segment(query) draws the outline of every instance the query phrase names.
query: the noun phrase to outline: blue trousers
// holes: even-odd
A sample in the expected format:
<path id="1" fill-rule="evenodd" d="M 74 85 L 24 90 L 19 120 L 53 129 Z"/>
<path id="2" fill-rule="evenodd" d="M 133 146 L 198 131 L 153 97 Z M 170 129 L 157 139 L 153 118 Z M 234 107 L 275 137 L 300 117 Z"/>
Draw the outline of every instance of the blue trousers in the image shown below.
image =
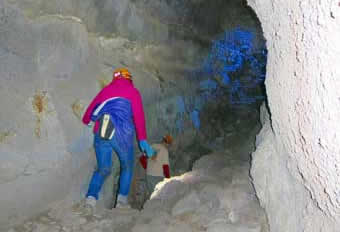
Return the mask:
<path id="1" fill-rule="evenodd" d="M 132 140 L 124 150 L 118 145 L 117 140 L 115 136 L 110 140 L 104 140 L 99 137 L 98 134 L 95 134 L 94 141 L 94 146 L 96 154 L 97 164 L 97 168 L 94 172 L 91 180 L 89 186 L 88 192 L 86 196 L 94 196 L 98 201 L 98 196 L 104 182 L 107 177 L 111 174 L 112 168 L 112 152 L 115 151 L 118 156 L 120 163 L 120 172 L 119 189 L 118 194 L 123 196 L 127 196 L 130 190 L 130 187 L 133 175 L 134 161 L 134 155 L 133 142 Z"/>

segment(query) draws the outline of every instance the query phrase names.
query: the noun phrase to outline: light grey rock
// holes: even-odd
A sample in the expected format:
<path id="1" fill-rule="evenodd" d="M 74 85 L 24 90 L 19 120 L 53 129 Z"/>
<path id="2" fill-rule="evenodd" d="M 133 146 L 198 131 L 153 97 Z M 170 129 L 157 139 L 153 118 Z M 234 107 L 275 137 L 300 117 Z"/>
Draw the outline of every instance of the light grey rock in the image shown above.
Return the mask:
<path id="1" fill-rule="evenodd" d="M 41 224 L 37 223 L 39 224 L 35 224 L 33 228 L 33 232 L 46 232 L 50 231 L 50 227 L 47 225 Z"/>
<path id="2" fill-rule="evenodd" d="M 63 232 L 70 232 L 73 230 L 71 228 L 64 226 L 63 226 L 61 230 Z"/>
<path id="3" fill-rule="evenodd" d="M 235 223 L 239 221 L 240 219 L 239 220 L 239 215 L 233 211 L 230 211 L 228 215 L 228 218 L 231 223 Z"/>
<path id="4" fill-rule="evenodd" d="M 1 145 L 1 165 L 0 172 L 5 171 L 7 175 L 1 175 L 0 182 L 0 194 L 5 197 L 1 198 L 0 227 L 6 223 L 16 223 L 27 216 L 39 213 L 51 203 L 65 198 L 72 188 L 72 179 L 66 177 L 72 175 L 77 176 L 79 172 L 76 168 L 72 170 L 73 158 L 67 149 L 69 143 L 73 143 L 70 135 L 79 129 L 79 125 L 75 125 L 72 114 L 67 113 L 69 99 L 65 101 L 62 108 L 55 102 L 65 98 L 63 91 L 57 92 L 64 87 L 58 86 L 63 80 L 56 80 L 54 76 L 61 71 L 73 76 L 86 66 L 88 55 L 87 33 L 85 27 L 76 21 L 55 17 L 46 17 L 35 22 L 27 21 L 19 10 L 13 6 L 5 5 L 5 11 L 0 11 L 7 20 L 0 22 L 2 28 L 7 36 L 1 36 L 0 46 L 4 52 L 1 57 L 1 62 L 0 74 L 9 78 L 1 78 L 0 82 L 1 90 L 1 105 L 8 105 L 7 110 L 0 115 L 0 134 L 3 130 L 16 131 L 16 136 L 10 137 L 7 143 Z M 85 151 L 81 159 L 84 164 L 88 158 L 90 153 Z M 63 120 L 74 123 L 68 130 Z M 73 186 L 79 189 L 79 184 Z M 13 94 L 14 88 L 17 93 Z"/>
<path id="5" fill-rule="evenodd" d="M 224 157 L 221 153 L 211 153 L 213 154 L 206 155 L 202 157 L 194 163 L 192 170 L 197 171 L 201 174 L 199 175 L 215 178 L 221 174 L 221 170 L 228 166 L 230 161 Z"/>
<path id="6" fill-rule="evenodd" d="M 139 232 L 150 231 L 154 232 L 159 231 L 166 231 L 169 229 L 170 225 L 170 223 L 169 218 L 161 216 L 159 217 L 155 217 L 150 223 L 146 224 L 137 224 L 133 227 L 132 231 L 135 232 Z"/>
<path id="7" fill-rule="evenodd" d="M 224 168 L 219 172 L 219 176 L 224 179 L 226 178 L 231 179 L 233 174 L 233 170 L 232 167 L 226 167 Z"/>
<path id="8" fill-rule="evenodd" d="M 218 223 L 208 227 L 207 232 L 261 232 L 261 227 L 259 226 L 252 227 L 252 226 L 236 225 L 229 224 L 225 223 Z"/>
<path id="9" fill-rule="evenodd" d="M 176 232 L 180 231 L 187 232 L 193 232 L 194 230 L 191 225 L 181 222 L 178 222 L 171 224 L 170 228 L 165 231 L 170 232 Z"/>
<path id="10" fill-rule="evenodd" d="M 186 174 L 180 177 L 174 177 L 174 180 L 167 180 L 168 188 L 162 188 L 164 196 L 169 191 L 173 191 L 183 187 L 185 182 L 188 189 L 184 192 L 180 192 L 178 197 L 172 192 L 172 198 L 178 200 L 172 209 L 171 214 L 167 212 L 171 204 L 168 204 L 161 199 L 153 199 L 147 202 L 143 210 L 139 211 L 133 209 L 125 210 L 118 209 L 108 210 L 102 209 L 98 215 L 90 215 L 84 212 L 81 205 L 71 208 L 67 206 L 67 202 L 62 202 L 44 215 L 33 221 L 25 223 L 26 229 L 22 232 L 30 232 L 34 227 L 37 231 L 83 231 L 88 232 L 97 231 L 99 232 L 129 230 L 137 232 L 150 231 L 230 231 L 250 232 L 266 231 L 265 227 L 262 226 L 265 222 L 264 214 L 255 198 L 248 197 L 247 193 L 238 185 L 233 185 L 221 186 L 218 184 L 220 180 L 218 176 L 212 179 L 200 179 L 199 177 L 193 181 L 194 176 L 199 176 L 201 172 L 197 171 Z M 222 201 L 228 201 L 228 205 L 224 205 Z M 228 191 L 233 194 L 225 195 Z M 241 174 L 238 171 L 235 175 Z M 201 184 L 200 180 L 204 180 Z"/>
<path id="11" fill-rule="evenodd" d="M 201 203 L 198 209 L 193 213 L 196 217 L 195 222 L 200 224 L 203 226 L 208 224 L 212 221 L 216 220 L 220 220 L 226 216 L 222 214 L 221 215 L 219 195 L 223 195 L 223 189 L 216 184 L 211 184 L 207 183 L 199 192 L 199 198 Z"/>
<path id="12" fill-rule="evenodd" d="M 152 230 L 153 229 L 149 227 L 151 226 L 149 226 L 145 224 L 138 224 L 140 225 L 135 225 L 137 226 L 133 227 L 132 232 L 146 232 L 150 231 L 150 229 Z"/>
<path id="13" fill-rule="evenodd" d="M 186 178 L 184 174 L 183 176 L 171 178 L 171 179 L 163 181 L 161 186 L 157 192 L 156 191 L 151 195 L 150 199 L 161 200 L 162 203 L 167 202 L 165 203 L 169 205 L 172 207 L 175 202 L 177 201 L 186 194 L 190 192 L 191 188 L 190 187 L 190 182 Z"/>
<path id="14" fill-rule="evenodd" d="M 226 223 L 230 222 L 230 217 L 229 219 L 230 212 L 228 215 L 227 210 L 228 209 L 219 209 L 213 217 L 211 218 L 210 219 L 208 223 L 204 223 L 206 224 L 203 226 L 208 227 L 210 225 L 216 224 L 219 223 Z"/>
<path id="15" fill-rule="evenodd" d="M 186 213 L 195 211 L 197 209 L 200 207 L 201 201 L 196 191 L 192 191 L 191 193 L 187 195 L 176 203 L 172 210 L 172 215 L 175 216 Z"/>
<path id="16" fill-rule="evenodd" d="M 267 40 L 270 55 L 268 60 L 267 69 L 266 88 L 270 113 L 270 121 L 265 122 L 262 137 L 258 143 L 258 150 L 253 154 L 254 164 L 252 171 L 256 190 L 262 204 L 266 210 L 271 230 L 276 232 L 297 231 L 337 231 L 340 224 L 339 178 L 340 172 L 338 165 L 340 161 L 338 146 L 340 140 L 338 123 L 340 112 L 338 105 L 339 94 L 338 85 L 339 68 L 336 64 L 339 52 L 338 38 L 340 37 L 339 24 L 339 8 L 338 3 L 330 1 L 316 2 L 307 5 L 302 1 L 287 1 L 283 3 L 268 1 L 248 0 L 248 4 L 253 8 L 260 20 Z M 293 35 L 288 41 L 285 35 Z M 270 22 L 270 18 L 275 18 L 275 22 Z M 280 12 L 290 12 L 289 14 L 279 13 L 278 8 Z M 313 14 L 313 19 L 308 17 Z"/>
<path id="17" fill-rule="evenodd" d="M 18 178 L 22 175 L 29 175 L 33 174 L 32 172 L 28 172 L 27 169 L 29 165 L 29 160 L 23 155 L 3 150 L 2 155 L 0 159 L 0 184 L 2 184 L 13 181 Z"/>

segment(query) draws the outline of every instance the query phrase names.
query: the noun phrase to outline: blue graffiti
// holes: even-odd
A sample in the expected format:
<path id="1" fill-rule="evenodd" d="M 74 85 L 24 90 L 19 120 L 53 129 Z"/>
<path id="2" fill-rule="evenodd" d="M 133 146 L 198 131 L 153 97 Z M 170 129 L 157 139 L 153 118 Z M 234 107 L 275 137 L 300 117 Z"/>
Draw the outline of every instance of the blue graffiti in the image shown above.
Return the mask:
<path id="1" fill-rule="evenodd" d="M 185 103 L 184 98 L 183 96 L 177 96 L 176 99 L 177 109 L 177 113 L 175 121 L 176 128 L 178 132 L 182 132 L 184 129 L 184 119 L 186 111 L 186 107 Z"/>
<path id="2" fill-rule="evenodd" d="M 184 120 L 183 116 L 177 116 L 176 120 L 175 118 L 175 123 L 177 131 L 179 132 L 183 132 L 184 130 Z"/>
<path id="3" fill-rule="evenodd" d="M 200 115 L 205 105 L 223 96 L 229 97 L 229 102 L 234 105 L 247 104 L 255 103 L 264 99 L 262 88 L 264 83 L 265 77 L 267 57 L 267 53 L 265 49 L 259 49 L 255 50 L 253 43 L 254 39 L 254 34 L 248 31 L 239 29 L 234 29 L 223 34 L 220 39 L 213 41 L 212 47 L 208 55 L 200 68 L 192 72 L 190 78 L 199 78 L 199 83 L 196 94 L 189 96 L 176 96 L 177 113 L 175 120 L 176 129 L 179 133 L 183 131 L 188 118 L 191 120 L 193 127 L 199 130 L 201 126 Z"/>
<path id="4" fill-rule="evenodd" d="M 190 115 L 191 117 L 191 119 L 195 128 L 198 129 L 200 129 L 200 122 L 199 111 L 197 110 L 193 110 L 195 111 L 192 111 Z"/>
<path id="5" fill-rule="evenodd" d="M 178 96 L 176 102 L 177 102 L 177 106 L 179 113 L 185 113 L 185 104 L 184 100 L 182 96 Z"/>
<path id="6" fill-rule="evenodd" d="M 210 80 L 212 79 L 206 79 L 208 80 L 201 81 L 200 84 L 200 89 L 203 90 L 216 90 L 218 86 L 216 81 Z"/>
<path id="7" fill-rule="evenodd" d="M 250 104 L 260 100 L 264 99 L 263 94 L 258 92 L 254 95 L 254 89 L 258 88 L 263 85 L 265 78 L 265 70 L 267 55 L 265 48 L 260 52 L 254 52 L 253 42 L 254 38 L 254 33 L 238 28 L 224 33 L 222 38 L 214 41 L 211 50 L 209 54 L 203 63 L 201 73 L 210 78 L 200 83 L 205 83 L 207 93 L 202 97 L 214 97 L 212 94 L 212 89 L 215 96 L 220 92 L 216 86 L 206 84 L 211 82 L 210 77 L 218 78 L 223 87 L 229 87 L 229 99 L 232 104 Z"/>

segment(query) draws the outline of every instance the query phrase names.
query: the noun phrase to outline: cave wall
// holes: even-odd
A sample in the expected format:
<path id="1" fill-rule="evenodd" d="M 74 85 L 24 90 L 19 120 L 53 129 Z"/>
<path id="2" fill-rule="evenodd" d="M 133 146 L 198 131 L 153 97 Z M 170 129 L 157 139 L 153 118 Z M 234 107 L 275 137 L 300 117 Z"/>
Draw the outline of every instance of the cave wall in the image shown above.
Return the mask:
<path id="1" fill-rule="evenodd" d="M 122 61 L 140 78 L 135 81 L 136 86 L 140 87 L 146 107 L 160 92 L 159 81 L 151 74 L 143 70 L 142 65 L 136 60 L 141 59 L 147 64 L 149 51 L 144 47 L 138 47 L 128 40 L 121 37 L 104 38 L 91 35 L 82 20 L 73 16 L 53 15 L 44 15 L 31 19 L 26 16 L 22 9 L 15 4 L 0 1 L 0 100 L 2 108 L 0 116 L 0 228 L 6 227 L 11 224 L 15 224 L 29 217 L 36 215 L 58 201 L 62 201 L 68 204 L 83 198 L 87 188 L 88 182 L 95 165 L 94 152 L 92 148 L 92 134 L 90 129 L 82 125 L 80 119 L 85 108 L 91 99 L 104 84 L 111 80 L 113 67 L 121 66 Z M 113 183 L 108 180 L 109 184 L 104 187 L 103 200 L 107 202 L 112 199 Z M 121 56 L 111 57 L 119 52 Z"/>
<path id="2" fill-rule="evenodd" d="M 86 72 L 92 73 L 91 67 L 87 67 L 89 56 L 89 50 L 86 29 L 76 20 L 53 17 L 35 21 L 34 23 L 26 21 L 17 9 L 8 6 L 1 2 L 0 13 L 1 29 L 0 95 L 2 109 L 0 115 L 0 151 L 1 155 L 0 174 L 0 206 L 0 225 L 7 223 L 15 223 L 18 218 L 23 218 L 27 215 L 33 215 L 48 207 L 48 203 L 61 199 L 69 193 L 69 189 L 80 185 L 74 185 L 77 180 L 69 177 L 76 173 L 85 176 L 89 174 L 79 168 L 89 161 L 90 153 L 86 151 L 91 147 L 85 136 L 80 136 L 80 125 L 72 111 L 72 104 L 79 98 L 83 98 L 86 91 L 93 93 L 93 89 L 87 88 L 80 83 L 78 88 L 70 89 L 67 82 L 74 83 L 76 75 L 82 76 Z M 73 149 L 79 151 L 84 157 L 78 157 L 71 153 Z M 73 142 L 68 142 L 72 138 Z"/>
<path id="3" fill-rule="evenodd" d="M 268 57 L 266 84 L 270 117 L 263 108 L 263 120 L 264 126 L 257 138 L 257 149 L 254 153 L 251 173 L 257 193 L 262 205 L 267 211 L 271 231 L 279 232 L 294 231 L 306 231 L 310 232 L 319 231 L 338 231 L 340 223 L 340 171 L 339 166 L 340 158 L 338 145 L 340 141 L 339 124 L 340 110 L 339 106 L 340 69 L 338 63 L 340 55 L 340 47 L 338 43 L 340 36 L 340 9 L 338 1 L 272 1 L 248 0 L 249 5 L 255 10 L 262 24 L 264 35 L 267 41 Z"/>
<path id="4" fill-rule="evenodd" d="M 83 126 L 80 119 L 85 108 L 102 86 L 110 81 L 113 68 L 120 66 L 128 67 L 135 77 L 134 83 L 141 91 L 145 108 L 150 142 L 158 141 L 165 132 L 172 132 L 182 144 L 190 144 L 189 140 L 194 138 L 195 130 L 190 114 L 195 102 L 195 87 L 200 86 L 195 81 L 186 77 L 197 68 L 209 49 L 210 42 L 216 35 L 237 24 L 245 26 L 260 34 L 253 17 L 236 2 L 239 14 L 227 7 L 227 3 L 221 0 L 215 7 L 199 0 L 187 1 L 185 7 L 178 1 L 128 1 L 108 0 L 104 1 L 84 0 L 59 1 L 27 0 L 2 0 L 0 4 L 0 103 L 2 107 L 0 118 L 0 230 L 37 214 L 59 202 L 70 204 L 83 199 L 95 163 L 91 130 Z M 108 202 L 112 199 L 113 183 L 112 178 L 104 185 L 102 205 Z M 187 31 L 188 26 L 195 21 L 192 15 L 202 20 L 207 16 L 214 26 L 195 24 Z M 222 17 L 225 8 L 231 15 L 226 19 Z M 248 16 L 237 21 L 236 16 L 243 14 Z M 154 8 L 161 9 L 155 15 L 151 14 Z M 118 166 L 116 161 L 114 169 L 117 176 Z M 218 21 L 212 19 L 219 14 Z"/>

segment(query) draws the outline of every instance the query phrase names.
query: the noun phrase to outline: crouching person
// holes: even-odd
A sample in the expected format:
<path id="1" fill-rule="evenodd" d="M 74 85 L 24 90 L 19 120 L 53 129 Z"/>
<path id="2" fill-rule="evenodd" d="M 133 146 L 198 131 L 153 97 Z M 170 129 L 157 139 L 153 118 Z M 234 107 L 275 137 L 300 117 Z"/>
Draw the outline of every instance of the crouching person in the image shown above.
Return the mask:
<path id="1" fill-rule="evenodd" d="M 86 206 L 94 208 L 103 184 L 106 178 L 110 175 L 112 168 L 112 151 L 115 151 L 119 159 L 121 168 L 120 173 L 118 194 L 115 208 L 130 208 L 128 201 L 128 196 L 133 175 L 134 161 L 134 150 L 133 146 L 135 131 L 136 133 L 140 148 L 142 152 L 146 153 L 148 157 L 152 157 L 155 153 L 147 141 L 144 111 L 141 96 L 138 90 L 134 87 L 131 74 L 127 69 L 122 68 L 114 71 L 112 82 L 103 88 L 92 101 L 88 107 L 83 117 L 83 124 L 90 125 L 94 121 L 93 133 L 94 131 L 94 145 L 97 163 L 97 169 L 93 174 L 91 179 L 86 197 Z"/>
<path id="2" fill-rule="evenodd" d="M 161 143 L 157 144 L 152 144 L 152 148 L 156 151 L 156 155 L 152 156 L 149 160 L 147 156 L 144 156 L 144 155 L 140 157 L 140 162 L 144 169 L 146 169 L 146 182 L 148 190 L 148 195 L 150 196 L 154 190 L 156 185 L 160 182 L 164 180 L 164 178 L 170 178 L 170 177 L 169 155 L 168 150 L 169 146 L 173 143 L 173 138 L 169 135 L 165 135 L 167 136 L 164 136 Z"/>

